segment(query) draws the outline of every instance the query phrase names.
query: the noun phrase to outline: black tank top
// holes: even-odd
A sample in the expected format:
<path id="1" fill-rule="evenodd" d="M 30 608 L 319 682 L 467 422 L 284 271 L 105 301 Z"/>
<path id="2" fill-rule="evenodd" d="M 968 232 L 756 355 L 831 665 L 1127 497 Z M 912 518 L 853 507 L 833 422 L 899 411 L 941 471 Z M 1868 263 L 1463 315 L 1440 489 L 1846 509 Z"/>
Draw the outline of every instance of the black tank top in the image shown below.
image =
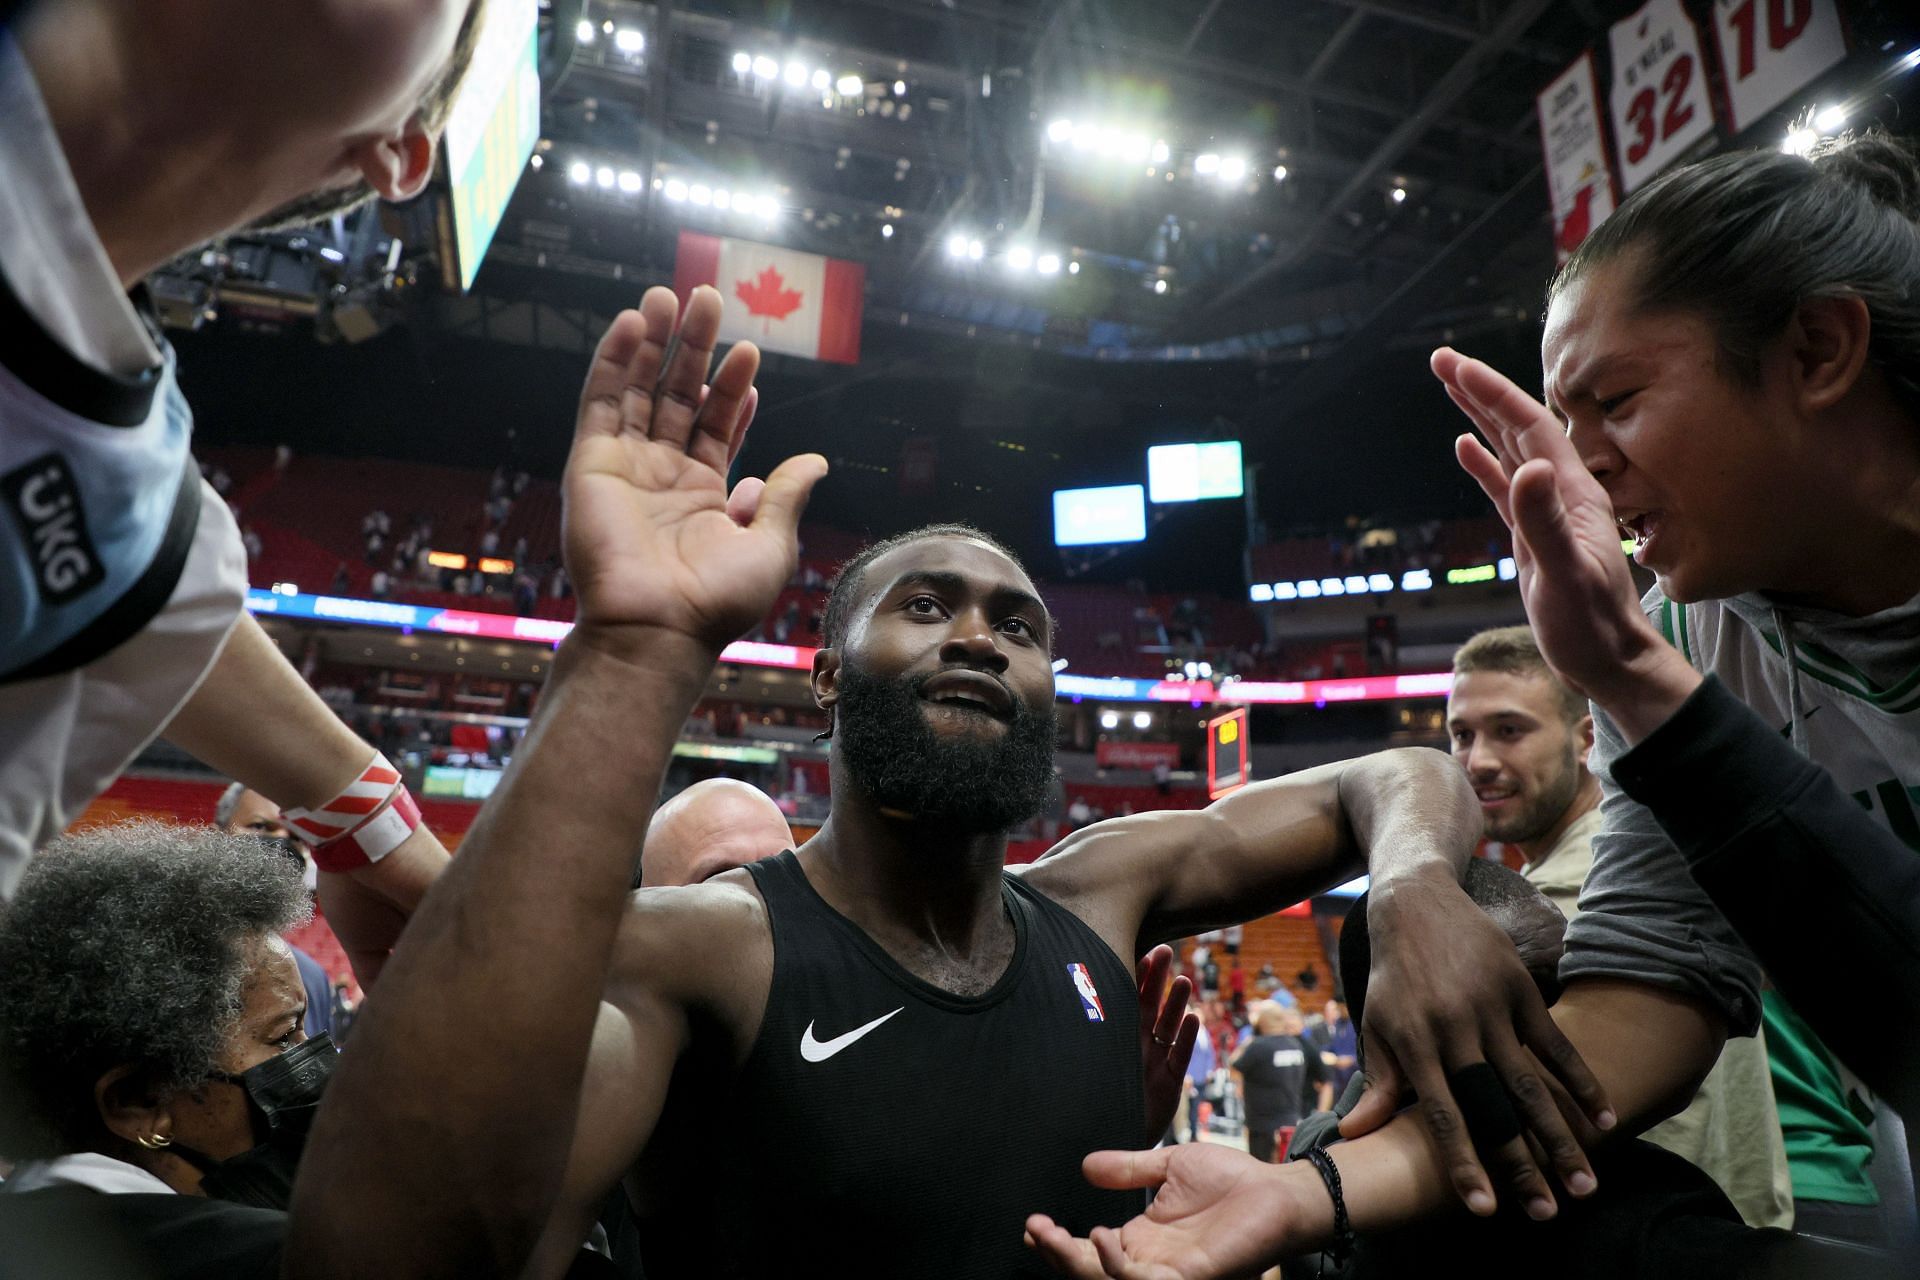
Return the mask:
<path id="1" fill-rule="evenodd" d="M 1143 1193 L 1097 1191 L 1079 1173 L 1089 1150 L 1143 1146 L 1142 1066 L 1133 975 L 1096 933 L 1015 875 L 1003 876 L 1003 899 L 1017 934 L 1014 955 L 1003 977 L 980 997 L 957 997 L 916 978 L 815 892 L 791 852 L 749 866 L 770 914 L 775 964 L 765 1016 L 750 1055 L 728 1087 L 709 1091 L 678 1072 L 667 1108 L 683 1159 L 670 1183 L 656 1195 L 641 1217 L 647 1275 L 654 1280 L 685 1276 L 1013 1277 L 1052 1274 L 1021 1243 L 1025 1216 L 1043 1211 L 1082 1237 L 1096 1224 L 1118 1225 L 1143 1209 Z M 690 1127 L 687 1104 L 705 1113 Z"/>

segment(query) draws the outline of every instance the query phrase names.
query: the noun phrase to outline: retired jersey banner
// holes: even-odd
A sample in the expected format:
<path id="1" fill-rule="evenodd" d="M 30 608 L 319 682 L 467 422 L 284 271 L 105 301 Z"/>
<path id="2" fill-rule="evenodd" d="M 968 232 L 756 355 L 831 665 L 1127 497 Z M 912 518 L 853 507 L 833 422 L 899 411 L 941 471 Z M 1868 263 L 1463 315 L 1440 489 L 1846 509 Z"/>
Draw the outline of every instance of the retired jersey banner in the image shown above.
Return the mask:
<path id="1" fill-rule="evenodd" d="M 1587 51 L 1538 95 L 1537 107 L 1553 221 L 1557 261 L 1564 262 L 1587 234 L 1614 210 L 1616 199 L 1606 151 L 1606 142 L 1592 55 Z"/>
<path id="2" fill-rule="evenodd" d="M 674 289 L 684 304 L 695 287 L 704 283 L 715 287 L 726 301 L 719 336 L 722 342 L 751 341 L 764 350 L 835 363 L 858 364 L 865 272 L 863 265 L 755 242 L 684 231 L 679 236 Z"/>
<path id="3" fill-rule="evenodd" d="M 1846 36 L 1835 0 L 1715 0 L 1713 7 L 1715 34 L 1725 86 L 1730 129 L 1741 133 L 1847 55 Z"/>
<path id="4" fill-rule="evenodd" d="M 1618 153 L 1624 194 L 1630 194 L 1675 161 L 1695 143 L 1711 134 L 1715 124 L 1698 32 L 1678 0 L 1652 0 L 1609 30 L 1612 76 L 1609 100 L 1613 133 Z"/>

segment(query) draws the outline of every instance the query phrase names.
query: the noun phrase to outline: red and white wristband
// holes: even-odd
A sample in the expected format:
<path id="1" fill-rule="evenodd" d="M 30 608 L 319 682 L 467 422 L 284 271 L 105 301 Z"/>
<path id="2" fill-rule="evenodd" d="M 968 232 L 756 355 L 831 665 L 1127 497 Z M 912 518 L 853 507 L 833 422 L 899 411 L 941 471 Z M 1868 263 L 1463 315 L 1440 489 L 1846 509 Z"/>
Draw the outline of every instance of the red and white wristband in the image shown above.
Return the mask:
<path id="1" fill-rule="evenodd" d="M 283 819 L 312 843 L 315 864 L 322 870 L 333 872 L 349 871 L 379 861 L 405 841 L 422 824 L 419 808 L 402 782 L 400 772 L 380 753 L 343 792 L 317 809 L 295 808 L 283 810 Z"/>

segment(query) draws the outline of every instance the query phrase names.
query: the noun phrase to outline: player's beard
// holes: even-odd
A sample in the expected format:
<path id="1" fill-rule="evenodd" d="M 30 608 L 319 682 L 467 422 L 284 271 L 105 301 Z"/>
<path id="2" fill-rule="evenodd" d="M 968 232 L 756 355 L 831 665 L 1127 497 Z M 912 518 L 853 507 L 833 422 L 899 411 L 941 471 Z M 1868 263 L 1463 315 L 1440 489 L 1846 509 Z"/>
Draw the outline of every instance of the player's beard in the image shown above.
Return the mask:
<path id="1" fill-rule="evenodd" d="M 834 740 L 853 780 L 883 809 L 906 814 L 968 835 L 1006 832 L 1041 811 L 1052 782 L 1056 725 L 1052 705 L 1042 715 L 1015 697 L 1012 715 L 1001 733 L 940 733 L 930 723 L 920 689 L 931 675 L 890 681 L 843 662 L 839 675 L 839 699 L 834 708 Z"/>

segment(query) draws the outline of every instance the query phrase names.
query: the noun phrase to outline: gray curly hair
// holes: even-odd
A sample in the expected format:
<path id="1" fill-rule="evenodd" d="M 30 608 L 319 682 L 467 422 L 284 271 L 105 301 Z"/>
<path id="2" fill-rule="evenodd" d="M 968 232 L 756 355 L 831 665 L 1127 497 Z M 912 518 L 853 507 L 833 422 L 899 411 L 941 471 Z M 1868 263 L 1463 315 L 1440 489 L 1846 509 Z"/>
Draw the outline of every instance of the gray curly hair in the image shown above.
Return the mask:
<path id="1" fill-rule="evenodd" d="M 199 1087 L 213 1073 L 242 1006 L 250 941 L 306 921 L 312 910 L 298 872 L 286 859 L 266 854 L 255 836 L 142 820 L 67 835 L 49 845 L 28 868 L 13 899 L 0 913 L 0 1156 L 22 1161 L 93 1149 L 103 1136 L 93 1093 L 101 1074 L 131 1063 L 161 1095 Z"/>

